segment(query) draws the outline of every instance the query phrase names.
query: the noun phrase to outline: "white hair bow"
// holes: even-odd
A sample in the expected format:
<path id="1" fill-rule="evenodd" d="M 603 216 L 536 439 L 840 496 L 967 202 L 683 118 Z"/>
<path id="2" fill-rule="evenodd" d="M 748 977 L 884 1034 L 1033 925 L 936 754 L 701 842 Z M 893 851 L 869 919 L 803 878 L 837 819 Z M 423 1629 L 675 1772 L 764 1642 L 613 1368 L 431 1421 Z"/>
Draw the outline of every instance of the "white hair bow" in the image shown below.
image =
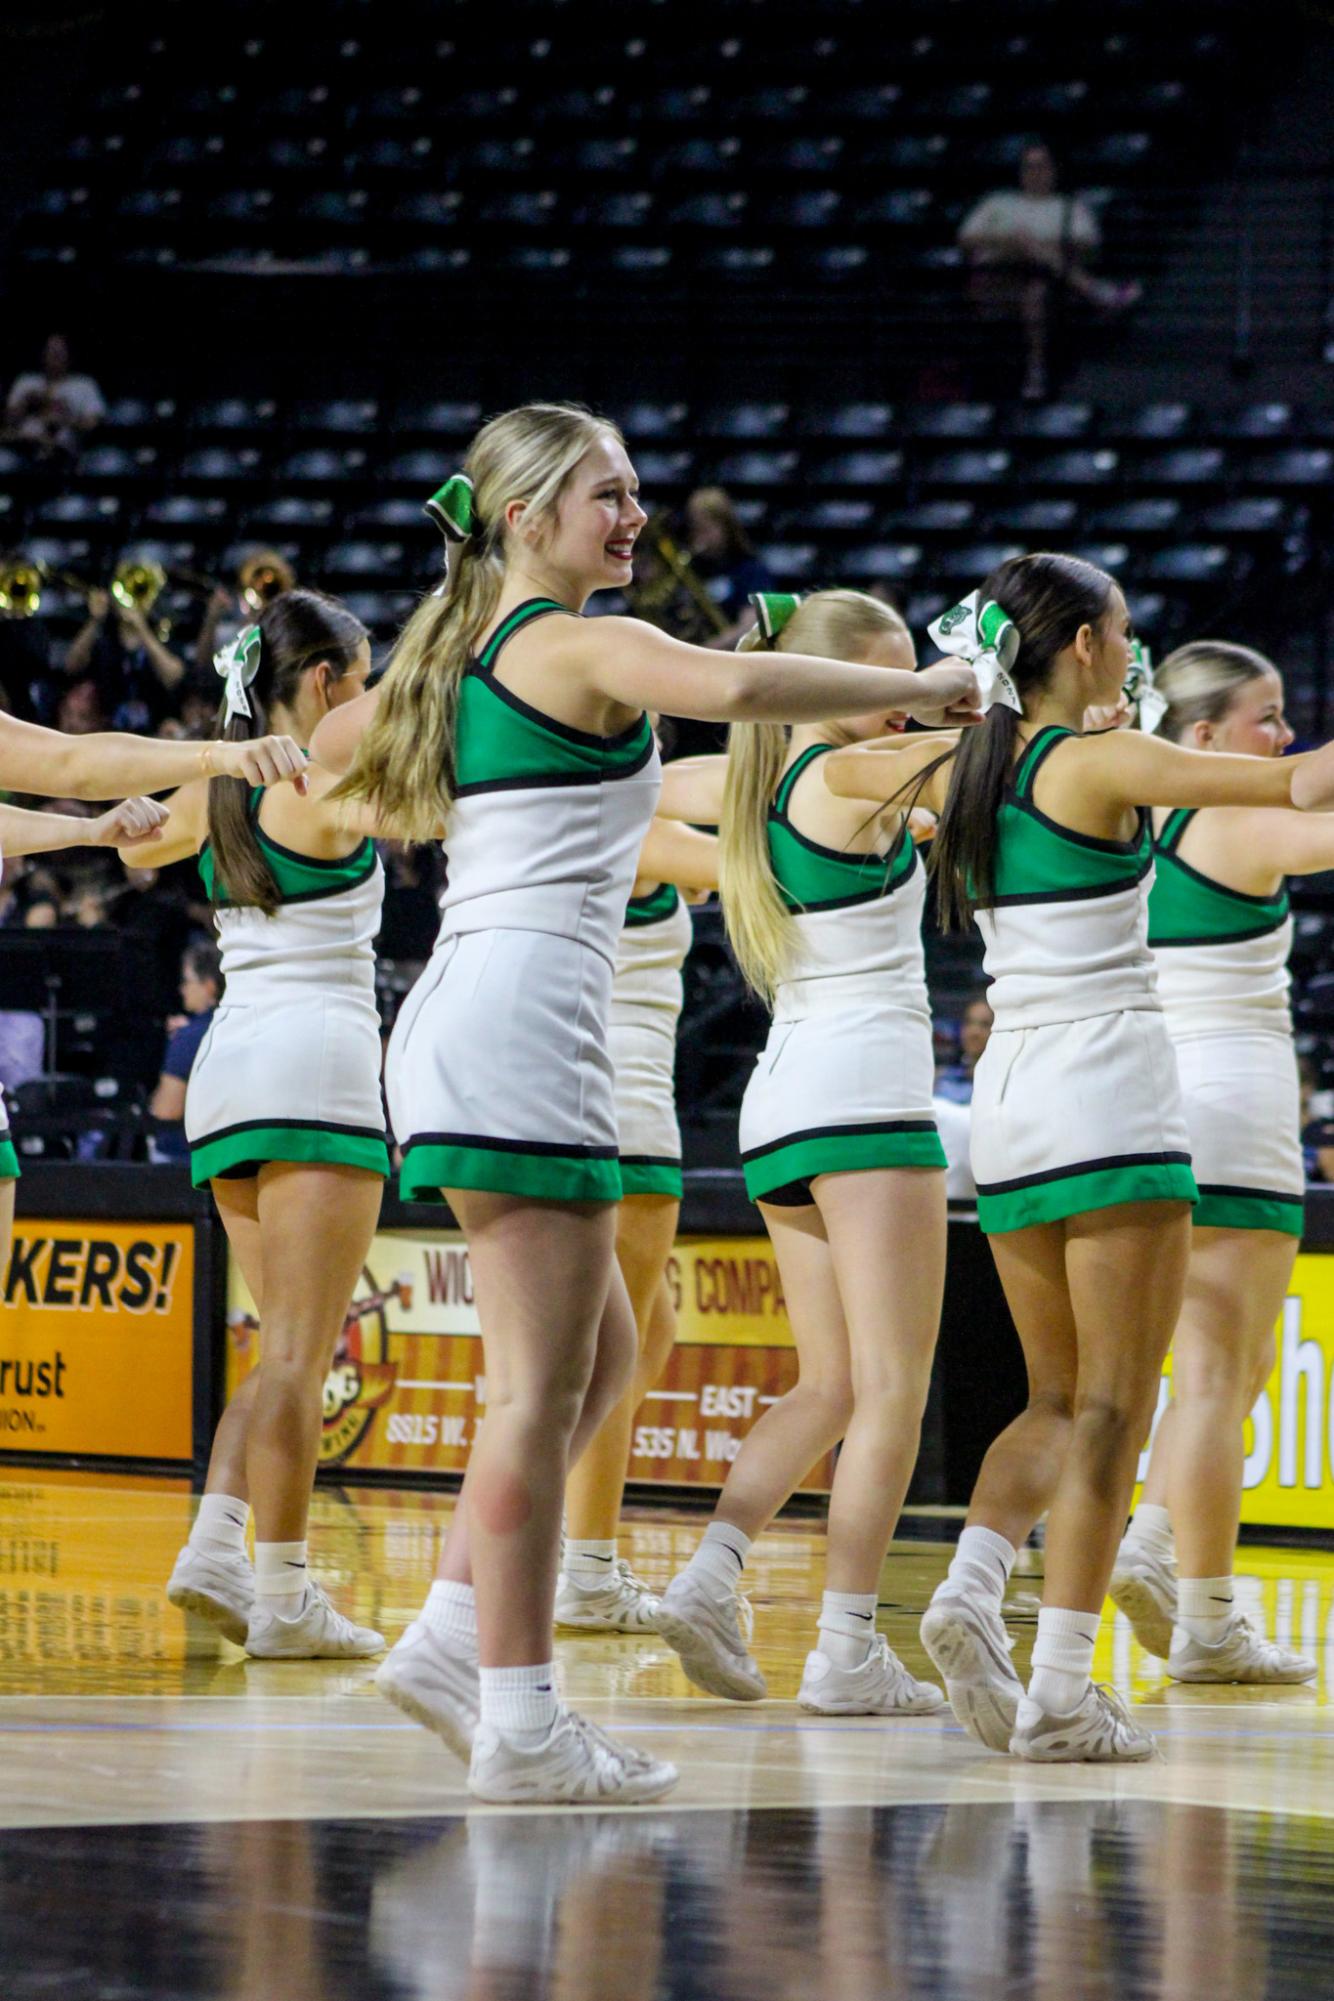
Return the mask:
<path id="1" fill-rule="evenodd" d="M 1130 641 L 1131 664 L 1125 680 L 1123 692 L 1127 701 L 1136 707 L 1138 727 L 1145 733 L 1155 733 L 1170 704 L 1155 688 L 1151 653 L 1144 643 L 1137 638 Z"/>
<path id="2" fill-rule="evenodd" d="M 979 589 L 940 616 L 928 628 L 929 635 L 942 652 L 962 658 L 973 667 L 979 687 L 979 708 L 984 712 L 999 704 L 1022 714 L 1022 702 L 1010 674 L 1022 640 L 1018 628 L 998 604 L 990 600 L 984 603 Z"/>
<path id="3" fill-rule="evenodd" d="M 223 722 L 224 729 L 236 715 L 252 716 L 252 712 L 246 691 L 258 674 L 262 650 L 262 631 L 257 623 L 242 631 L 232 646 L 214 654 L 213 665 L 216 673 L 224 679 L 226 707 Z"/>

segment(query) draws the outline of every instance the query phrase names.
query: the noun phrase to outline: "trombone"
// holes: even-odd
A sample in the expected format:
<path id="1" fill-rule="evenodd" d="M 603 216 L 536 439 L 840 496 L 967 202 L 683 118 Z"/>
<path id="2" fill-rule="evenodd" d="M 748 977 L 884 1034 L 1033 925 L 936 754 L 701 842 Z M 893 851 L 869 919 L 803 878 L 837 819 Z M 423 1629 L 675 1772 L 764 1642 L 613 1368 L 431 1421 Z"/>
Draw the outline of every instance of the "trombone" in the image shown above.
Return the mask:
<path id="1" fill-rule="evenodd" d="M 668 530 L 665 516 L 659 516 L 649 522 L 641 539 L 653 550 L 661 566 L 661 573 L 632 588 L 630 595 L 633 608 L 637 615 L 649 617 L 664 611 L 677 589 L 683 588 L 716 634 L 726 631 L 730 622 L 694 568 L 688 552 L 683 550 Z"/>

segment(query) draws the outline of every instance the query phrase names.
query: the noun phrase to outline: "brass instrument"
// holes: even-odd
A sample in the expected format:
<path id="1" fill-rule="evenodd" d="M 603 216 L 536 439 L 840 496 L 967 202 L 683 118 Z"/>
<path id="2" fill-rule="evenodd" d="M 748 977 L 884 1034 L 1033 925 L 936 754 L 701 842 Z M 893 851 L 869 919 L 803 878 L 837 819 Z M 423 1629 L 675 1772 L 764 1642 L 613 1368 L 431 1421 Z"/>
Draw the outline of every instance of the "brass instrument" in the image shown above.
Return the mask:
<path id="1" fill-rule="evenodd" d="M 121 559 L 111 581 L 110 592 L 117 604 L 127 611 L 136 611 L 147 618 L 167 584 L 167 573 L 159 563 L 132 557 Z"/>
<path id="2" fill-rule="evenodd" d="M 36 562 L 19 554 L 7 557 L 0 564 L 0 613 L 19 619 L 32 618 L 40 609 L 42 588 L 47 579 L 44 567 Z"/>
<path id="3" fill-rule="evenodd" d="M 295 579 L 289 565 L 275 552 L 264 551 L 249 558 L 239 567 L 238 580 L 242 601 L 251 613 L 258 614 L 277 598 L 293 588 Z"/>
<path id="4" fill-rule="evenodd" d="M 714 633 L 726 631 L 730 622 L 694 568 L 688 552 L 682 549 L 667 528 L 666 517 L 658 516 L 648 523 L 640 539 L 658 559 L 659 573 L 632 587 L 630 601 L 635 614 L 651 619 L 665 611 L 676 591 L 683 589 L 703 616 Z"/>

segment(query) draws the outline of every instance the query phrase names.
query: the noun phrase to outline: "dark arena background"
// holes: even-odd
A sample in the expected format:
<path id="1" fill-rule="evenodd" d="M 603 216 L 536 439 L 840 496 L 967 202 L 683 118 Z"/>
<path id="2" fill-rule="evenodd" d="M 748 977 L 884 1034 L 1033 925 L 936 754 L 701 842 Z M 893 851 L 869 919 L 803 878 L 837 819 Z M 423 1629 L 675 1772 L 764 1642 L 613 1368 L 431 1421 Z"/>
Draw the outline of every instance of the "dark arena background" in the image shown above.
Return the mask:
<path id="1" fill-rule="evenodd" d="M 0 24 L 0 715 L 77 737 L 108 729 L 206 746 L 220 699 L 212 654 L 294 583 L 340 598 L 370 630 L 375 671 L 441 568 L 440 537 L 423 512 L 485 418 L 534 398 L 581 402 L 622 426 L 647 515 L 630 586 L 591 603 L 724 653 L 749 622 L 751 593 L 849 586 L 897 606 L 927 662 L 927 626 L 1012 555 L 1055 549 L 1111 572 L 1155 661 L 1200 637 L 1241 642 L 1276 663 L 1299 750 L 1334 736 L 1334 14 L 1321 0 L 711 0 L 324 0 L 324 5 L 10 0 Z M 1257 1631 L 1319 1663 L 1304 1684 L 1195 1686 L 1171 1677 L 1109 1599 L 1093 1667 L 1158 1739 L 1147 1763 L 1031 1765 L 985 1752 L 951 1716 L 810 1715 L 795 1700 L 824 1577 L 827 1453 L 746 1561 L 769 1700 L 743 1707 L 700 1692 L 657 1632 L 558 1632 L 561 1689 L 599 1724 L 682 1769 L 678 1790 L 652 1807 L 496 1808 L 469 1798 L 464 1766 L 376 1692 L 373 1660 L 257 1660 L 166 1597 L 222 1410 L 261 1359 L 264 1328 L 206 1188 L 192 1188 L 182 1118 L 191 1061 L 220 998 L 211 909 L 193 861 L 129 869 L 110 846 L 11 855 L 0 888 L 0 1079 L 20 1175 L 0 1312 L 0 1939 L 4 1995 L 306 2001 L 724 2001 L 960 1997 L 1309 1997 L 1334 1991 L 1334 1732 L 1334 871 L 1293 877 L 1292 1014 L 1302 1081 L 1305 1224 L 1269 1374 L 1248 1421 L 1236 1600 Z M 667 1276 L 677 1344 L 634 1418 L 621 1549 L 655 1593 L 682 1567 L 748 1430 L 798 1379 L 782 1280 L 738 1163 L 737 1111 L 768 1021 L 736 970 L 715 897 L 695 910 L 675 1068 L 686 1191 Z M 339 1608 L 397 1641 L 426 1593 L 487 1396 L 468 1248 L 447 1211 L 402 1199 L 392 1179 L 325 1382 L 310 1560 Z M 915 1474 L 878 1588 L 878 1625 L 915 1675 L 934 1673 L 918 1635 L 990 1442 L 1025 1404 L 1025 1369 L 966 1170 L 971 1071 L 990 1024 L 977 931 L 943 933 L 927 901 L 926 960 L 951 1199 L 945 1303 Z M 445 867 L 438 850 L 389 844 L 375 992 L 386 1036 L 431 952 Z M 1026 1674 L 1044 1580 L 1041 1524 L 1019 1554 L 1003 1609 L 1016 1664 Z M 663 716 L 664 758 L 719 751 L 719 727 Z M 0 800 L 82 816 L 104 808 L 28 795 L 12 760 Z"/>

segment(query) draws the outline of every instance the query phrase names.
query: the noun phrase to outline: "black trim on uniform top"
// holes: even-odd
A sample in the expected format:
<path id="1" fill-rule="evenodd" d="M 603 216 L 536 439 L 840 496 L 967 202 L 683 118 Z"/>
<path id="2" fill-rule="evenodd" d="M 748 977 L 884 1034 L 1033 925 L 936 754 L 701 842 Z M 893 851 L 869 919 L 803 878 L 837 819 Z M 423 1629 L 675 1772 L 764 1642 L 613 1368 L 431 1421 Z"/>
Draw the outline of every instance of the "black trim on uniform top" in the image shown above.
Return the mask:
<path id="1" fill-rule="evenodd" d="M 456 1147 L 545 1156 L 616 1160 L 620 1158 L 617 1146 L 596 1146 L 501 1138 L 473 1134 L 429 1132 L 414 1134 L 401 1145 L 404 1158 L 412 1149 L 423 1147 Z"/>
<path id="2" fill-rule="evenodd" d="M 273 839 L 256 817 L 254 824 L 260 840 L 276 854 L 299 865 L 321 869 L 335 869 L 349 867 L 368 848 L 374 850 L 374 842 L 371 836 L 365 836 L 346 856 L 339 858 L 328 858 L 309 856 L 288 848 Z"/>
<path id="3" fill-rule="evenodd" d="M 610 735 L 581 731 L 554 718 L 520 698 L 495 678 L 494 669 L 485 668 L 475 659 L 463 671 L 485 682 L 498 697 L 517 712 L 554 734 L 583 747 L 606 749 L 623 744 L 636 735 L 645 723 L 645 714 L 641 711 L 638 719 L 621 731 Z"/>
<path id="4" fill-rule="evenodd" d="M 1250 1185 L 1208 1184 L 1199 1181 L 1198 1186 L 1201 1196 L 1226 1198 L 1239 1197 L 1257 1200 L 1268 1200 L 1289 1203 L 1299 1207 L 1304 1206 L 1305 1196 L 1291 1191 L 1281 1191 Z"/>
<path id="5" fill-rule="evenodd" d="M 1242 931 L 1229 932 L 1223 935 L 1204 935 L 1167 938 L 1157 937 L 1150 931 L 1147 942 L 1151 949 L 1160 951 L 1178 948 L 1216 946 L 1250 941 L 1272 934 L 1283 927 L 1289 920 L 1289 912 L 1274 923 L 1252 927 Z"/>
<path id="6" fill-rule="evenodd" d="M 1286 891 L 1286 877 L 1282 881 L 1279 890 L 1270 896 L 1237 890 L 1208 875 L 1182 858 L 1175 848 L 1162 848 L 1155 843 L 1156 851 L 1165 854 L 1181 872 L 1202 886 L 1249 904 L 1263 905 L 1271 903 Z"/>
<path id="7" fill-rule="evenodd" d="M 622 1166 L 641 1167 L 666 1167 L 679 1168 L 682 1163 L 682 1155 L 662 1156 L 618 1154 Z"/>
<path id="8" fill-rule="evenodd" d="M 387 1140 L 386 1129 L 307 1118 L 258 1117 L 221 1128 L 213 1129 L 196 1140 L 187 1143 L 197 1150 L 235 1135 L 256 1130 L 310 1130 L 345 1136 Z"/>
<path id="9" fill-rule="evenodd" d="M 1082 1175 L 1130 1167 L 1168 1165 L 1191 1165 L 1191 1155 L 1183 1150 L 1121 1154 L 1083 1161 L 996 1183 L 976 1183 L 979 1195 L 995 1196 Z"/>
<path id="10" fill-rule="evenodd" d="M 1153 868 L 1153 858 L 1151 852 L 1142 861 L 1134 876 L 1105 885 L 1088 885 L 1037 892 L 1013 893 L 996 897 L 989 903 L 976 906 L 980 912 L 996 908 L 1028 904 L 1079 902 L 1114 896 L 1138 887 Z"/>
<path id="11" fill-rule="evenodd" d="M 871 1121 L 834 1124 L 790 1132 L 779 1138 L 742 1152 L 740 1157 L 745 1162 L 756 1160 L 776 1151 L 795 1145 L 822 1139 L 921 1132 L 933 1133 L 939 1130 L 934 1118 L 905 1120 Z"/>
<path id="12" fill-rule="evenodd" d="M 1137 808 L 1138 830 L 1133 838 L 1123 841 L 1085 835 L 1052 818 L 1037 807 L 1035 801 L 1010 788 L 1007 792 L 1006 801 L 1058 836 L 1078 846 L 1098 852 L 1129 856 L 1137 854 L 1143 841 L 1148 819 L 1147 808 Z M 1150 849 L 1152 850 L 1152 835 L 1150 829 Z"/>
<path id="13" fill-rule="evenodd" d="M 597 770 L 585 773 L 526 774 L 512 778 L 471 782 L 456 786 L 452 796 L 456 798 L 489 792 L 597 786 L 616 783 L 639 773 L 651 762 L 657 744 L 651 729 L 643 751 L 633 762 L 618 767 L 615 771 Z M 611 743 L 614 739 L 594 739 L 601 744 Z"/>
<path id="14" fill-rule="evenodd" d="M 1186 829 L 1198 809 L 1178 809 L 1169 809 L 1160 832 L 1153 836 L 1156 851 L 1174 856 Z M 1163 838 L 1175 821 L 1177 823 L 1174 831 L 1168 840 Z"/>
<path id="15" fill-rule="evenodd" d="M 799 830 L 785 811 L 771 805 L 768 816 L 784 827 L 801 846 L 818 855 L 846 865 L 857 865 L 869 862 L 880 862 L 887 873 L 898 853 L 908 832 L 906 816 L 890 848 L 882 855 L 874 850 L 857 852 L 846 849 L 836 850 L 807 836 Z"/>

